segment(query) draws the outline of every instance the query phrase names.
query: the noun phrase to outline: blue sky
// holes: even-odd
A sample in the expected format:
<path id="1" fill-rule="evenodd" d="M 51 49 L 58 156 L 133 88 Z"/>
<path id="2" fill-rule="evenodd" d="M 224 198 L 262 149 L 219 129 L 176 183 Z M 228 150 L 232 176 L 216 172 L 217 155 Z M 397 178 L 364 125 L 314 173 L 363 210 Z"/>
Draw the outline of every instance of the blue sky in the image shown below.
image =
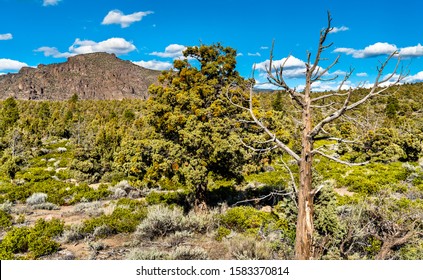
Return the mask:
<path id="1" fill-rule="evenodd" d="M 326 24 L 326 13 L 329 9 L 333 18 L 332 26 L 337 29 L 327 39 L 334 45 L 323 55 L 329 59 L 323 66 L 340 54 L 340 63 L 333 68 L 331 73 L 341 75 L 352 66 L 355 70 L 347 86 L 355 86 L 362 82 L 371 84 L 376 74 L 376 68 L 393 50 L 398 50 L 402 56 L 403 64 L 409 67 L 410 73 L 405 81 L 410 82 L 423 81 L 423 23 L 420 18 L 423 10 L 423 1 L 364 1 L 312 0 L 292 1 L 263 0 L 259 1 L 243 0 L 188 1 L 144 0 L 0 0 L 0 73 L 16 72 L 23 66 L 35 67 L 40 63 L 44 64 L 64 62 L 70 56 L 83 53 L 103 51 L 116 53 L 119 57 L 151 69 L 165 69 L 170 67 L 173 59 L 181 57 L 181 51 L 187 46 L 220 42 L 224 45 L 233 47 L 240 53 L 237 59 L 239 72 L 246 77 L 251 76 L 252 65 L 256 64 L 255 78 L 260 82 L 265 82 L 264 66 L 269 54 L 271 43 L 275 40 L 274 59 L 281 62 L 289 55 L 286 74 L 290 85 L 300 88 L 303 82 L 302 77 L 307 50 L 314 54 L 317 47 L 319 32 Z M 320 90 L 336 88 L 337 81 L 325 84 L 317 84 L 315 88 Z M 388 67 L 386 74 L 393 69 Z"/>

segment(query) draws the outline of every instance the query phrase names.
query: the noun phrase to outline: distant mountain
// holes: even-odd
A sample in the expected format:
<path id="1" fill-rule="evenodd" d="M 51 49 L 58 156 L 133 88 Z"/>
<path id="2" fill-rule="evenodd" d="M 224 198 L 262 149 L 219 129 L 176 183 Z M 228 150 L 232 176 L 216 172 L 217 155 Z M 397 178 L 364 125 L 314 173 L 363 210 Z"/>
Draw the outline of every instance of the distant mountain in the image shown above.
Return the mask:
<path id="1" fill-rule="evenodd" d="M 12 96 L 18 99 L 37 100 L 62 100 L 69 99 L 72 95 L 77 94 L 80 99 L 101 99 L 148 98 L 148 86 L 155 83 L 160 72 L 143 68 L 128 61 L 121 60 L 112 54 L 104 53 L 93 53 L 89 54 L 84 54 L 71 57 L 64 63 L 45 65 L 41 64 L 36 68 L 23 67 L 17 74 L 9 74 L 0 76 L 0 99 L 4 99 L 8 97 Z"/>

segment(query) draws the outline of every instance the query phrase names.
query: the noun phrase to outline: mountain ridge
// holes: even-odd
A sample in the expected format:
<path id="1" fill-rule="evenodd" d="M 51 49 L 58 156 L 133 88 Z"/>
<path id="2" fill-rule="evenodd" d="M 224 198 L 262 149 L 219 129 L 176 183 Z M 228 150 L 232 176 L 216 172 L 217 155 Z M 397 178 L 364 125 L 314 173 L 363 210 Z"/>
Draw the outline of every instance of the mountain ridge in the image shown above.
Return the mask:
<path id="1" fill-rule="evenodd" d="M 19 99 L 34 100 L 64 100 L 68 99 L 76 93 L 80 99 L 93 99 L 106 100 L 130 98 L 137 98 L 146 99 L 148 96 L 148 87 L 152 84 L 156 82 L 160 71 L 147 69 L 122 59 L 118 58 L 113 54 L 99 52 L 97 53 L 83 54 L 69 57 L 66 62 L 45 65 L 40 63 L 37 68 L 23 67 L 18 73 L 12 74 L 8 74 L 0 76 L 0 99 L 11 97 Z"/>

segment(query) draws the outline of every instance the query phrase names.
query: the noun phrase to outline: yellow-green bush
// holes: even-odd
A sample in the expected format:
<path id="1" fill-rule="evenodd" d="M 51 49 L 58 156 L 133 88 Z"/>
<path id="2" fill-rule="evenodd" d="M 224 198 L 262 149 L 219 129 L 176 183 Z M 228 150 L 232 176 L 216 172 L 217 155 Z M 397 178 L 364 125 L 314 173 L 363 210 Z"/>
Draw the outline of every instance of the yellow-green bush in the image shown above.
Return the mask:
<path id="1" fill-rule="evenodd" d="M 0 230 L 6 229 L 10 227 L 12 224 L 13 219 L 12 216 L 8 213 L 2 210 L 0 210 Z"/>
<path id="2" fill-rule="evenodd" d="M 226 212 L 220 216 L 220 221 L 221 225 L 229 229 L 239 232 L 247 232 L 255 233 L 261 228 L 259 227 L 266 228 L 271 224 L 275 225 L 278 220 L 278 216 L 274 214 L 261 211 L 249 206 L 242 206 L 236 207 L 230 209 Z"/>
<path id="3" fill-rule="evenodd" d="M 9 230 L 0 244 L 0 257 L 7 259 L 13 259 L 17 257 L 13 254 L 22 253 L 28 253 L 28 258 L 36 258 L 56 252 L 59 249 L 60 245 L 51 238 L 61 235 L 63 233 L 64 223 L 57 219 L 53 219 L 50 221 L 46 221 L 42 219 L 38 219 L 33 228 L 27 227 L 13 227 L 10 231 Z"/>

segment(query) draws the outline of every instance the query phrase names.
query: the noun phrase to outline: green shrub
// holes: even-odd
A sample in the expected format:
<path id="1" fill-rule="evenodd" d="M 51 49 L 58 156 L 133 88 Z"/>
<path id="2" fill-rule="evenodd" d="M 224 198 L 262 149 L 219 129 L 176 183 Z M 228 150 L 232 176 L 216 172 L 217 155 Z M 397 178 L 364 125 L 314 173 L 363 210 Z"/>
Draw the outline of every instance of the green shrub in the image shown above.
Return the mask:
<path id="1" fill-rule="evenodd" d="M 228 236 L 231 232 L 231 230 L 225 227 L 220 226 L 217 230 L 217 233 L 215 239 L 218 241 L 222 241 L 222 239 Z"/>
<path id="2" fill-rule="evenodd" d="M 30 256 L 36 258 L 56 252 L 61 245 L 51 239 L 63 233 L 64 223 L 57 219 L 53 219 L 50 221 L 46 221 L 42 219 L 38 219 L 33 228 L 25 227 L 13 227 L 6 235 L 0 244 L 1 250 L 0 254 L 13 259 L 12 255 L 18 253 L 29 253 Z"/>
<path id="3" fill-rule="evenodd" d="M 55 171 L 53 170 L 45 170 L 47 169 L 40 167 L 36 167 L 38 168 L 31 168 L 25 172 L 25 173 L 20 176 L 17 176 L 17 177 L 29 182 L 39 182 L 47 180 L 51 178 L 51 176 L 55 175 Z"/>
<path id="4" fill-rule="evenodd" d="M 179 192 L 181 191 L 169 192 L 157 192 L 153 191 L 146 196 L 146 201 L 151 205 L 159 204 L 174 205 L 185 206 L 187 203 L 187 197 L 190 193 L 187 191 Z"/>
<path id="5" fill-rule="evenodd" d="M 53 237 L 58 236 L 62 234 L 64 230 L 64 222 L 58 219 L 54 218 L 50 221 L 47 221 L 43 219 L 38 219 L 35 224 L 32 230 L 34 233 L 40 236 L 44 236 L 52 238 Z"/>
<path id="6" fill-rule="evenodd" d="M 49 179 L 41 182 L 33 182 L 8 188 L 5 197 L 11 201 L 25 201 L 35 193 L 43 193 L 47 195 L 46 201 L 57 205 L 74 204 L 83 201 L 93 201 L 103 199 L 109 196 L 111 193 L 106 185 L 102 185 L 96 190 L 90 187 L 86 184 L 75 185 L 68 183 L 57 181 L 53 179 Z"/>
<path id="7" fill-rule="evenodd" d="M 127 208 L 133 211 L 135 211 L 141 209 L 145 207 L 145 202 L 128 198 L 122 198 L 118 200 L 116 204 L 117 207 Z"/>
<path id="8" fill-rule="evenodd" d="M 5 251 L 12 253 L 24 253 L 28 251 L 28 236 L 30 232 L 30 229 L 26 227 L 15 227 L 8 231 L 1 244 Z"/>
<path id="9" fill-rule="evenodd" d="M 11 215 L 5 211 L 4 210 L 0 210 L 0 230 L 3 230 L 8 228 L 13 225 L 12 224 L 13 219 Z"/>
<path id="10" fill-rule="evenodd" d="M 77 186 L 74 186 L 72 189 L 73 197 L 69 204 L 72 204 L 84 201 L 84 202 L 91 201 L 95 201 L 103 199 L 111 195 L 111 193 L 108 189 L 108 186 L 103 184 L 100 185 L 97 190 L 94 189 L 90 187 L 86 184 L 81 184 Z"/>
<path id="11" fill-rule="evenodd" d="M 230 209 L 225 213 L 220 216 L 221 225 L 229 229 L 239 232 L 244 232 L 248 230 L 252 232 L 257 232 L 260 227 L 267 227 L 271 223 L 276 222 L 278 218 L 276 215 L 272 215 L 272 213 L 263 212 L 249 206 L 242 206 L 236 207 Z"/>
<path id="12" fill-rule="evenodd" d="M 93 234 L 97 228 L 97 233 L 98 237 L 105 237 L 105 235 L 108 235 L 120 233 L 127 233 L 134 232 L 136 228 L 142 219 L 146 217 L 146 212 L 144 208 L 139 209 L 135 211 L 125 208 L 120 207 L 116 207 L 111 215 L 104 215 L 84 221 L 81 231 L 84 234 Z M 101 231 L 102 227 L 105 229 L 107 228 L 107 231 Z"/>
<path id="13" fill-rule="evenodd" d="M 60 248 L 60 244 L 54 241 L 49 237 L 41 235 L 41 236 L 38 234 L 34 232 L 35 233 L 30 233 L 28 236 L 28 249 L 30 253 L 32 253 L 35 258 L 51 254 L 55 252 Z"/>

